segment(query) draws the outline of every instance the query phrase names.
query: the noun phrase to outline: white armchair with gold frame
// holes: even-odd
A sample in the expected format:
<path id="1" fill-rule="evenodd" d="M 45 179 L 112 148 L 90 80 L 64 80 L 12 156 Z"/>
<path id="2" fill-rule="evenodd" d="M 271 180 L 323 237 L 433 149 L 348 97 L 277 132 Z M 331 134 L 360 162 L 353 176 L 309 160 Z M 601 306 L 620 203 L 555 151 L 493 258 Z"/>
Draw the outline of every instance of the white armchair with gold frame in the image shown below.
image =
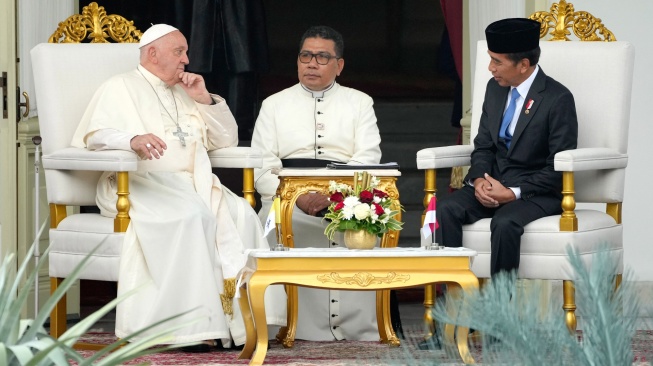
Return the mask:
<path id="1" fill-rule="evenodd" d="M 607 245 L 611 257 L 618 262 L 617 285 L 620 281 L 623 265 L 623 240 L 622 205 L 624 194 L 625 169 L 628 161 L 627 148 L 634 60 L 634 48 L 629 42 L 539 42 L 542 52 L 539 64 L 548 75 L 565 85 L 574 95 L 579 125 L 577 149 L 560 152 L 555 156 L 554 169 L 562 172 L 563 186 L 562 214 L 539 219 L 527 225 L 521 241 L 519 277 L 525 279 L 563 280 L 563 307 L 569 330 L 576 330 L 574 279 L 568 261 L 566 247 L 571 245 L 586 263 L 591 265 L 592 254 L 602 245 Z M 425 203 L 435 192 L 436 169 L 470 165 L 473 144 L 423 149 L 417 153 L 417 168 L 425 171 Z M 471 268 L 479 278 L 490 278 L 490 219 L 483 219 L 475 223 L 463 226 L 463 246 L 477 251 L 478 255 Z M 488 69 L 487 45 L 485 41 L 478 41 L 472 102 L 471 141 L 475 136 L 479 125 L 486 84 L 492 76 Z M 549 21 L 556 21 L 549 13 L 539 12 L 530 17 L 542 23 L 542 37 L 550 30 L 552 35 L 564 38 L 570 33 L 563 27 L 549 27 Z M 595 204 L 576 210 L 576 203 L 605 204 L 605 210 L 595 209 Z"/>
<path id="2" fill-rule="evenodd" d="M 137 155 L 127 151 L 93 151 L 70 147 L 73 134 L 92 96 L 101 83 L 113 75 L 133 70 L 139 62 L 138 42 L 141 33 L 121 16 L 107 15 L 103 8 L 92 2 L 80 15 L 73 15 L 61 24 L 48 43 L 39 44 L 31 51 L 43 151 L 42 161 L 46 179 L 47 195 L 51 216 L 49 268 L 52 293 L 73 269 L 92 249 L 101 244 L 82 273 L 80 279 L 107 281 L 117 281 L 122 241 L 129 222 L 129 201 L 128 172 L 137 169 Z M 251 205 L 255 206 L 253 168 L 262 166 L 262 156 L 259 150 L 246 147 L 232 147 L 209 152 L 212 167 L 229 168 L 243 168 L 243 193 Z M 118 171 L 118 216 L 114 219 L 91 213 L 67 215 L 67 207 L 95 205 L 96 187 L 102 171 Z M 64 297 L 52 312 L 50 334 L 58 338 L 66 329 L 66 303 Z M 104 43 L 109 37 L 126 43 Z M 88 36 L 95 43 L 77 43 Z M 101 348 L 88 345 L 78 345 L 78 348 Z"/>

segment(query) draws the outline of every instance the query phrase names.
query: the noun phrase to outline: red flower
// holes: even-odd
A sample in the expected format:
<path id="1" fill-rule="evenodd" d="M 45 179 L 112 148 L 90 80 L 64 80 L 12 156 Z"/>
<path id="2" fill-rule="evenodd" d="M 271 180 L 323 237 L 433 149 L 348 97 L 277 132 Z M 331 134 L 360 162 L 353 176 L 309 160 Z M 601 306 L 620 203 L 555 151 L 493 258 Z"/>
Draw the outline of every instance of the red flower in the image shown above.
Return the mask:
<path id="1" fill-rule="evenodd" d="M 380 216 L 381 215 L 385 212 L 382 206 L 376 203 L 373 203 L 375 211 L 376 214 Z"/>
<path id="2" fill-rule="evenodd" d="M 334 192 L 330 197 L 330 201 L 333 202 L 340 202 L 344 201 L 344 195 L 340 192 Z"/>
<path id="3" fill-rule="evenodd" d="M 373 190 L 374 196 L 381 198 L 381 199 L 389 197 L 387 196 L 389 195 L 385 192 L 380 190 L 374 189 Z"/>
<path id="4" fill-rule="evenodd" d="M 373 193 L 367 190 L 363 190 L 360 194 L 360 201 L 363 203 L 369 203 L 373 201 L 373 197 L 374 197 Z"/>
<path id="5" fill-rule="evenodd" d="M 342 209 L 344 206 L 344 202 L 339 202 L 335 205 L 334 210 L 334 211 L 338 211 Z"/>

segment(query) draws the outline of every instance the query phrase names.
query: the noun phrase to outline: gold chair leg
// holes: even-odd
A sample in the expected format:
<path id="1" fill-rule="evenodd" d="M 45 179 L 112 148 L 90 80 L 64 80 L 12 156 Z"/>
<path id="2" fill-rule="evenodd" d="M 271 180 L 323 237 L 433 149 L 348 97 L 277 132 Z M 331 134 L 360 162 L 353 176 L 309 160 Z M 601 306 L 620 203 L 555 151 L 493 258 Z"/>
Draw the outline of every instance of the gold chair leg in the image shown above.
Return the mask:
<path id="1" fill-rule="evenodd" d="M 565 320 L 569 330 L 573 335 L 576 331 L 577 323 L 575 312 L 576 308 L 575 299 L 575 287 L 573 281 L 569 280 L 563 280 L 563 309 L 565 312 Z"/>
<path id="2" fill-rule="evenodd" d="M 67 328 L 66 319 L 66 295 L 64 294 L 60 300 L 56 304 L 51 313 L 50 320 L 50 335 L 54 338 L 58 338 L 65 332 Z M 65 279 L 61 278 L 56 278 L 52 277 L 50 280 L 50 290 L 51 294 L 55 292 L 61 283 Z"/>
<path id="3" fill-rule="evenodd" d="M 615 277 L 615 292 L 620 287 L 622 280 L 622 274 L 617 274 Z"/>

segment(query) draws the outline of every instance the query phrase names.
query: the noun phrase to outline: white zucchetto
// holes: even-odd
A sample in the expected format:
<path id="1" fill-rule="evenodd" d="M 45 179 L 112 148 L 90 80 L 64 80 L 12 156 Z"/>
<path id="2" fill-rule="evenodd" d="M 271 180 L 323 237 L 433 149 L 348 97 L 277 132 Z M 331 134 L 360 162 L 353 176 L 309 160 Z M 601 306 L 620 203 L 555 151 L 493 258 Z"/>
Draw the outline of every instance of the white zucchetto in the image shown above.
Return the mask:
<path id="1" fill-rule="evenodd" d="M 165 24 L 157 24 L 151 26 L 148 30 L 144 32 L 140 40 L 139 49 L 146 45 L 162 37 L 167 34 L 178 30 L 178 29 L 169 25 Z"/>

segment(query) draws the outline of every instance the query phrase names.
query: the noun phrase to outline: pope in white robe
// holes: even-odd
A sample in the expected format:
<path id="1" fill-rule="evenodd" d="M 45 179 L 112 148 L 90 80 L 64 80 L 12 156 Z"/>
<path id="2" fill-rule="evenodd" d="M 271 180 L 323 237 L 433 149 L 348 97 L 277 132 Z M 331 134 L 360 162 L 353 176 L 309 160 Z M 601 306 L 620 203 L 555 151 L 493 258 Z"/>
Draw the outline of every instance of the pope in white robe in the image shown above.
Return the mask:
<path id="1" fill-rule="evenodd" d="M 305 33 L 297 63 L 300 83 L 264 99 L 253 133 L 252 146 L 261 149 L 263 153 L 263 167 L 255 170 L 255 183 L 257 191 L 261 194 L 262 207 L 258 215 L 264 224 L 279 183 L 278 176 L 270 172 L 274 168 L 280 168 L 291 159 L 313 159 L 346 163 L 375 164 L 380 162 L 381 156 L 379 131 L 371 97 L 361 92 L 338 84 L 335 79 L 345 65 L 337 46 L 342 41 L 341 35 L 329 27 L 313 27 Z M 310 340 L 379 340 L 375 308 L 375 291 L 346 291 L 299 288 L 298 292 L 299 305 L 296 338 Z M 327 239 L 324 232 L 327 223 L 314 215 L 329 204 L 326 197 L 320 194 L 308 194 L 298 198 L 298 204 L 293 211 L 293 231 L 295 247 L 315 247 L 328 248 L 338 246 Z M 276 245 L 276 237 L 269 233 L 270 245 Z M 302 208 L 300 202 L 303 197 L 310 202 Z M 311 200 L 319 202 L 312 204 Z"/>
<path id="2" fill-rule="evenodd" d="M 184 66 L 188 63 L 186 39 L 178 30 L 168 26 L 155 25 L 141 39 L 141 62 L 136 70 L 111 78 L 100 87 L 92 99 L 73 138 L 72 145 L 92 150 L 115 149 L 135 151 L 139 156 L 138 171 L 129 174 L 131 223 L 126 232 L 122 250 L 118 294 L 140 287 L 136 293 L 118 305 L 116 319 L 116 336 L 124 338 L 145 327 L 171 316 L 185 312 L 189 313 L 161 327 L 197 320 L 177 331 L 167 343 L 181 343 L 221 339 L 224 346 L 244 344 L 245 330 L 235 294 L 236 275 L 245 263 L 244 251 L 249 248 L 270 248 L 262 236 L 262 229 L 255 213 L 246 201 L 221 185 L 219 179 L 212 173 L 207 151 L 237 145 L 237 124 L 223 98 L 207 93 L 201 76 L 184 72 Z M 98 183 L 97 203 L 103 216 L 116 216 L 115 172 L 105 172 Z M 267 324 L 286 325 L 286 298 L 281 287 L 266 292 Z"/>

